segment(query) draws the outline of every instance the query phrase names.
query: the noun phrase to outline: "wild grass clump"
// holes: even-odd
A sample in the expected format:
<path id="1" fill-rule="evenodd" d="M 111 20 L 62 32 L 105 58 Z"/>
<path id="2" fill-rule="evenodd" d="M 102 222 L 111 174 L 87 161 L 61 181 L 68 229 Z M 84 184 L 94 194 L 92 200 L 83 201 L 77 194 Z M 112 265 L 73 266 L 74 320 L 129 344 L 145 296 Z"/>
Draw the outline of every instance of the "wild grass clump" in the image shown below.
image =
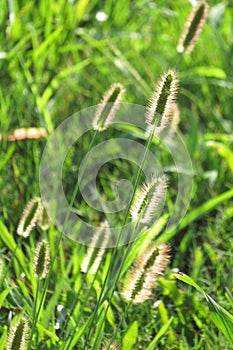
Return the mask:
<path id="1" fill-rule="evenodd" d="M 151 2 L 120 0 L 116 2 L 45 0 L 37 1 L 36 6 L 28 0 L 16 1 L 0 1 L 1 42 L 0 59 L 1 152 L 0 163 L 0 309 L 0 349 L 13 350 L 112 350 L 229 349 L 233 347 L 232 285 L 232 196 L 232 125 L 231 121 L 233 80 L 231 47 L 232 10 L 227 2 L 209 5 L 204 0 L 192 1 L 193 10 L 189 1 Z M 61 170 L 62 188 L 73 215 L 79 216 L 88 228 L 83 234 L 89 244 L 87 247 L 62 234 L 48 217 L 39 194 L 39 172 L 41 157 L 51 133 L 69 116 L 95 104 L 104 90 L 103 98 L 84 122 L 92 126 L 69 150 Z M 144 150 L 138 164 L 132 164 L 121 156 L 106 163 L 97 175 L 96 187 L 102 200 L 103 212 L 87 206 L 76 183 L 83 158 L 98 144 L 112 139 L 129 140 L 139 144 Z M 177 144 L 177 139 L 191 157 L 194 173 L 191 202 L 186 215 L 176 227 L 171 226 L 171 218 L 177 218 L 186 205 L 186 187 L 190 178 Z M 119 179 L 128 179 L 132 186 L 129 198 L 121 212 L 104 212 L 109 200 L 117 200 Z M 130 109 L 128 103 L 134 104 L 135 113 L 128 118 L 136 123 L 120 122 L 117 117 Z M 63 205 L 56 198 L 56 192 L 52 186 L 48 191 L 61 213 Z M 47 164 L 48 168 L 59 160 L 58 149 Z M 137 115 L 138 105 L 145 105 L 149 99 L 143 115 Z M 82 231 L 81 223 L 67 228 L 72 237 L 73 228 Z M 156 165 L 149 161 L 151 152 L 156 158 Z M 90 189 L 90 201 L 95 198 L 96 192 Z M 132 147 L 124 150 L 127 155 L 136 150 Z M 66 144 L 66 129 L 60 140 Z M 127 189 L 118 193 L 127 197 Z M 183 281 L 187 286 L 177 283 L 176 279 Z M 170 149 L 176 153 L 174 162 Z M 66 222 L 60 222 L 58 227 L 66 226 Z M 181 196 L 177 200 L 177 187 Z M 160 163 L 159 171 L 153 169 Z M 103 146 L 102 155 L 107 155 Z"/>

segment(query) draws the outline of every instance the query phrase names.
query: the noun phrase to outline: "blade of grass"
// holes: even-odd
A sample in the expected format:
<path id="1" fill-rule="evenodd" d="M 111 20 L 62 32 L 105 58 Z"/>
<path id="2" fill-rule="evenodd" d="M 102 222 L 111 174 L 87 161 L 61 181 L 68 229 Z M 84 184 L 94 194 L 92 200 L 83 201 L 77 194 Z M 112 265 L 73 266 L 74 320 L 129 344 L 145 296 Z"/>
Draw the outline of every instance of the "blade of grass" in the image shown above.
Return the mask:
<path id="1" fill-rule="evenodd" d="M 158 343 L 161 339 L 166 333 L 170 326 L 174 318 L 172 316 L 161 328 L 155 337 L 147 348 L 146 350 L 153 350 L 157 349 L 157 345 Z"/>
<path id="2" fill-rule="evenodd" d="M 196 220 L 200 217 L 206 214 L 210 211 L 214 209 L 220 204 L 227 200 L 231 199 L 233 196 L 233 189 L 231 189 L 219 195 L 218 196 L 207 201 L 202 205 L 188 213 L 186 216 L 178 226 L 178 227 L 170 231 L 166 232 L 165 232 L 158 238 L 158 242 L 166 242 L 168 241 L 179 233 L 182 229 L 186 228 L 189 224 Z"/>
<path id="3" fill-rule="evenodd" d="M 196 289 L 203 294 L 207 301 L 213 320 L 218 328 L 225 336 L 230 342 L 233 346 L 233 315 L 232 315 L 226 310 L 214 301 L 208 294 L 204 292 L 202 288 L 188 276 L 183 273 L 178 273 L 180 274 L 174 274 L 174 277 L 192 286 Z"/>

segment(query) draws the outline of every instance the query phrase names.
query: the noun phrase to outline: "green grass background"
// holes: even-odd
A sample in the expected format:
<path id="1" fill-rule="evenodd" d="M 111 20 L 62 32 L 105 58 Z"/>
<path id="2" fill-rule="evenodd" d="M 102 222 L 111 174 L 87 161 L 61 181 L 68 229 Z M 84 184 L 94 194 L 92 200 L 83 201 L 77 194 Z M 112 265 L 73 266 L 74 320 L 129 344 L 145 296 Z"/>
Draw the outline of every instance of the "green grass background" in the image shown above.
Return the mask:
<path id="1" fill-rule="evenodd" d="M 175 67 L 178 57 L 176 46 L 191 6 L 188 0 L 166 1 L 132 1 L 60 0 L 54 1 L 2 0 L 0 4 L 0 132 L 3 136 L 14 132 L 16 128 L 43 127 L 50 132 L 69 116 L 81 109 L 97 104 L 110 84 L 116 81 L 122 82 L 127 90 L 123 101 L 145 105 L 160 75 L 169 68 Z M 190 276 L 225 309 L 232 313 L 233 299 L 233 247 L 232 232 L 233 228 L 232 181 L 233 159 L 232 143 L 233 79 L 233 5 L 231 0 L 222 2 L 208 1 L 211 8 L 207 23 L 192 54 L 183 58 L 178 69 L 180 84 L 178 103 L 181 111 L 179 128 L 193 162 L 194 180 L 192 199 L 187 216 L 171 237 L 160 235 L 161 240 L 168 240 L 171 245 L 171 263 L 166 272 L 159 280 L 152 300 L 137 307 L 130 306 L 114 337 L 122 349 L 232 349 L 230 341 L 212 320 L 211 312 L 202 294 L 174 279 L 172 272 L 176 267 Z M 24 312 L 30 317 L 35 295 L 36 282 L 32 270 L 34 249 L 41 236 L 48 238 L 53 256 L 59 234 L 52 225 L 47 233 L 35 229 L 29 239 L 20 242 L 16 234 L 16 228 L 26 203 L 33 197 L 39 195 L 39 173 L 40 159 L 47 140 L 25 140 L 9 143 L 5 138 L 1 141 L 0 170 L 0 253 L 6 265 L 12 261 L 4 280 L 1 292 L 8 290 L 0 300 L 0 346 L 4 347 L 9 322 L 13 316 Z M 32 349 L 64 349 L 78 319 L 77 332 L 84 329 L 73 349 L 86 349 L 87 331 L 85 327 L 94 307 L 113 251 L 108 251 L 87 301 L 85 296 L 93 277 L 80 274 L 80 265 L 87 249 L 64 237 L 52 273 L 44 305 L 33 341 Z M 111 338 L 126 308 L 116 288 L 104 325 L 104 329 L 93 328 L 89 348 L 93 348 L 97 335 L 101 334 L 102 340 L 93 349 L 101 349 L 101 342 Z M 104 168 L 99 186 L 111 197 L 112 192 L 108 179 L 114 181 L 122 174 L 128 179 L 137 169 L 126 162 L 122 171 L 120 163 L 116 162 Z M 82 154 L 77 156 L 75 148 L 67 160 L 64 173 L 68 193 L 74 184 L 78 169 L 74 162 L 81 162 Z M 97 222 L 102 218 L 90 211 L 78 197 L 76 205 L 89 220 Z M 73 301 L 77 296 L 78 300 L 68 326 L 63 322 L 63 318 L 70 313 Z M 160 339 L 149 347 L 161 328 L 172 320 Z M 82 152 L 87 152 L 91 135 L 82 139 Z M 105 22 L 98 21 L 96 15 L 101 10 L 108 16 Z M 17 256 L 12 259 L 15 243 L 19 246 Z M 109 130 L 109 134 L 122 135 L 122 131 Z M 173 204 L 170 200 L 166 211 L 171 213 Z M 132 255 L 132 261 L 140 247 L 136 246 Z M 62 313 L 57 308 L 58 304 L 64 306 Z M 131 348 L 129 339 L 135 340 Z M 58 329 L 54 326 L 59 321 L 60 325 Z M 154 303 L 161 299 L 159 306 Z M 171 189 L 171 199 L 175 196 Z"/>

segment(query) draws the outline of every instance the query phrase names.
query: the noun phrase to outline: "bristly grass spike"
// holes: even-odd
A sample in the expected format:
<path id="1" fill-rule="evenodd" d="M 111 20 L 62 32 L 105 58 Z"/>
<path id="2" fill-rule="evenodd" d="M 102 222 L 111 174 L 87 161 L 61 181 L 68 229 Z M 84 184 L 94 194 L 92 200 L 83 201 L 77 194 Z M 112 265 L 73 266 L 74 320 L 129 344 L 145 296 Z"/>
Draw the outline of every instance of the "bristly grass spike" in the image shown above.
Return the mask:
<path id="1" fill-rule="evenodd" d="M 17 234 L 24 237 L 25 238 L 29 236 L 34 227 L 35 227 L 42 210 L 43 209 L 40 198 L 36 197 L 36 198 L 31 199 L 24 210 L 21 218 L 17 228 Z"/>
<path id="2" fill-rule="evenodd" d="M 35 276 L 39 279 L 45 279 L 48 272 L 48 268 L 50 261 L 50 250 L 48 242 L 46 240 L 42 240 L 37 246 L 35 253 L 34 262 L 34 272 Z"/>
<path id="3" fill-rule="evenodd" d="M 48 230 L 50 226 L 51 222 L 49 217 L 46 211 L 43 207 L 38 217 L 38 226 L 44 231 Z"/>
<path id="4" fill-rule="evenodd" d="M 101 262 L 107 245 L 110 238 L 110 230 L 109 225 L 106 220 L 105 222 L 104 222 L 100 224 L 100 228 L 97 229 L 95 235 L 93 236 L 81 266 L 81 271 L 85 273 L 95 274 L 100 265 Z"/>
<path id="5" fill-rule="evenodd" d="M 26 350 L 28 345 L 29 337 L 29 325 L 27 319 L 23 316 L 17 323 L 14 327 L 11 328 L 9 333 L 8 336 L 6 344 L 6 350 Z"/>
<path id="6" fill-rule="evenodd" d="M 157 134 L 161 132 L 168 124 L 172 116 L 173 107 L 176 100 L 176 96 L 178 87 L 177 75 L 175 70 L 170 69 L 162 75 L 159 81 L 156 86 L 154 91 L 148 103 L 146 114 L 146 122 L 148 125 L 147 130 L 148 135 L 153 131 Z"/>
<path id="7" fill-rule="evenodd" d="M 121 293 L 123 299 L 127 302 L 135 304 L 139 304 L 151 298 L 153 289 L 155 285 L 155 281 L 164 270 L 167 262 L 169 258 L 169 247 L 167 244 L 163 244 L 157 245 L 155 243 L 150 245 L 142 255 L 138 257 L 134 266 L 126 280 L 124 287 Z"/>
<path id="8" fill-rule="evenodd" d="M 167 190 L 168 183 L 167 179 L 165 175 L 160 177 L 154 176 L 147 182 L 143 183 L 141 187 L 137 190 L 135 194 L 135 198 L 133 202 L 130 210 L 131 216 L 133 220 L 138 221 L 145 224 L 149 224 L 155 216 L 156 211 L 165 198 L 166 188 Z"/>
<path id="9" fill-rule="evenodd" d="M 198 3 L 194 7 L 187 20 L 185 24 L 183 32 L 179 40 L 178 47 L 177 45 L 177 50 L 179 53 L 183 53 L 190 54 L 194 48 L 195 45 L 203 28 L 208 15 L 209 6 L 208 5 L 206 1 L 202 0 L 201 0 L 197 2 Z"/>
<path id="10" fill-rule="evenodd" d="M 102 100 L 98 105 L 94 116 L 92 124 L 94 129 L 100 131 L 106 130 L 111 124 L 113 121 L 115 117 L 116 113 L 120 106 L 120 103 L 126 90 L 122 84 L 123 83 L 117 82 L 112 84 L 105 94 Z"/>

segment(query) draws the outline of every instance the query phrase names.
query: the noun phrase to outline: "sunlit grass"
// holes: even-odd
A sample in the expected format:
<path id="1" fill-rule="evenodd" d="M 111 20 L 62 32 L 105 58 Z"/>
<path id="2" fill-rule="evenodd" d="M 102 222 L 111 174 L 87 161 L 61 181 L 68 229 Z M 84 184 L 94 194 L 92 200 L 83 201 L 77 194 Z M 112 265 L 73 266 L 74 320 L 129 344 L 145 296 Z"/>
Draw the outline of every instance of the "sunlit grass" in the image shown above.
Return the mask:
<path id="1" fill-rule="evenodd" d="M 230 5 L 209 0 L 210 10 L 207 22 L 191 55 L 184 55 L 180 61 L 176 47 L 186 19 L 191 9 L 190 2 L 182 0 L 153 2 L 120 0 L 116 2 L 47 0 L 35 2 L 28 0 L 21 1 L 3 0 L 0 5 L 1 40 L 0 57 L 0 141 L 1 145 L 0 168 L 0 288 L 0 349 L 4 349 L 10 329 L 24 316 L 29 321 L 31 349 L 57 349 L 61 350 L 80 349 L 104 349 L 113 344 L 123 350 L 138 349 L 231 349 L 232 343 L 233 244 L 232 239 L 232 134 L 232 96 L 233 86 L 232 35 L 231 31 L 233 11 Z M 94 273 L 83 273 L 82 266 L 88 248 L 62 236 L 53 223 L 44 231 L 38 224 L 27 238 L 17 236 L 17 229 L 23 210 L 30 199 L 39 196 L 39 170 L 41 157 L 47 139 L 8 140 L 18 128 L 44 128 L 49 134 L 67 117 L 80 110 L 98 104 L 111 83 L 120 81 L 126 89 L 123 101 L 145 105 L 162 73 L 176 66 L 180 82 L 177 100 L 180 111 L 179 130 L 192 159 L 194 178 L 192 198 L 187 214 L 176 229 L 165 232 L 167 220 L 173 209 L 176 192 L 176 177 L 169 172 L 169 186 L 165 211 L 155 225 L 135 242 L 125 247 L 107 249 L 101 256 L 101 263 Z M 128 304 L 120 297 L 126 275 L 136 260 L 153 242 L 170 244 L 171 263 L 156 282 L 152 299 L 139 305 Z M 114 200 L 113 184 L 123 177 L 131 181 L 138 170 L 137 165 L 121 160 L 114 160 L 101 169 L 97 185 L 108 199 Z M 71 148 L 64 164 L 63 176 L 68 200 L 72 199 L 72 192 L 77 180 L 79 165 L 89 148 L 94 133 L 90 132 Z M 33 269 L 36 247 L 41 240 L 47 241 L 52 252 L 47 277 L 39 283 Z M 146 145 L 145 135 L 138 128 L 119 124 L 102 134 L 97 134 L 94 143 L 113 137 L 126 137 Z M 84 218 L 97 225 L 104 219 L 101 214 L 87 206 L 79 193 L 74 202 L 75 210 Z M 201 293 L 175 279 L 174 273 L 183 272 L 195 281 Z M 152 139 L 151 147 L 162 164 L 169 164 L 171 159 L 165 151 L 157 155 L 158 143 Z M 118 264 L 122 264 L 116 285 L 114 272 Z M 123 214 L 118 220 L 124 221 Z"/>

